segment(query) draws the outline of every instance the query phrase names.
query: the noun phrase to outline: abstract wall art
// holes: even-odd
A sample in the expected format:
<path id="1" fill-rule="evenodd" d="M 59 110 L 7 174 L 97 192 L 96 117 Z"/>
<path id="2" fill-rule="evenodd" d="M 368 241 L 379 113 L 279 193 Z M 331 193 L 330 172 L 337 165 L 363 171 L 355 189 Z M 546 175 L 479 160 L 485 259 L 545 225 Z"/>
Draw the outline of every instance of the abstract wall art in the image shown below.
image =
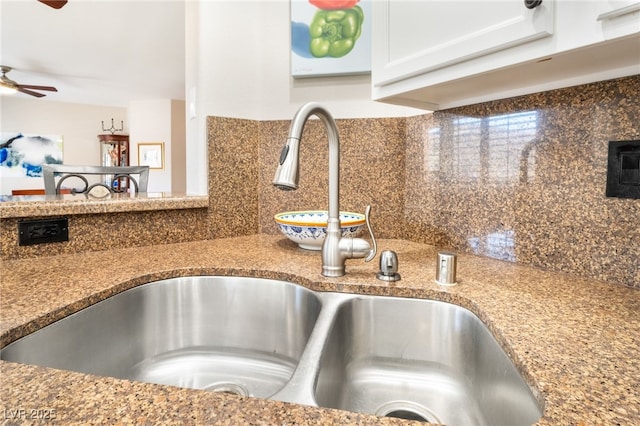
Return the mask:
<path id="1" fill-rule="evenodd" d="M 42 164 L 62 164 L 63 160 L 63 137 L 60 135 L 46 135 L 15 133 L 2 133 L 0 136 L 0 177 L 5 178 L 16 178 L 29 177 L 42 178 Z"/>

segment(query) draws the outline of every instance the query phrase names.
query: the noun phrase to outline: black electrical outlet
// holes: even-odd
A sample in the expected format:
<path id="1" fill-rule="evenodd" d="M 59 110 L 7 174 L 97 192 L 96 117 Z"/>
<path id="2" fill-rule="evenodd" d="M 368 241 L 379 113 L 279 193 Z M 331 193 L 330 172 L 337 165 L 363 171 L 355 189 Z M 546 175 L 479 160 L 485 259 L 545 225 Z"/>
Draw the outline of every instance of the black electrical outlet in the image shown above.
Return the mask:
<path id="1" fill-rule="evenodd" d="M 68 218 L 57 218 L 59 219 L 27 220 L 18 222 L 19 244 L 21 246 L 55 242 L 61 242 L 68 241 Z"/>
<path id="2" fill-rule="evenodd" d="M 640 140 L 635 140 L 631 141 L 609 141 L 606 196 L 611 197 L 640 199 Z"/>

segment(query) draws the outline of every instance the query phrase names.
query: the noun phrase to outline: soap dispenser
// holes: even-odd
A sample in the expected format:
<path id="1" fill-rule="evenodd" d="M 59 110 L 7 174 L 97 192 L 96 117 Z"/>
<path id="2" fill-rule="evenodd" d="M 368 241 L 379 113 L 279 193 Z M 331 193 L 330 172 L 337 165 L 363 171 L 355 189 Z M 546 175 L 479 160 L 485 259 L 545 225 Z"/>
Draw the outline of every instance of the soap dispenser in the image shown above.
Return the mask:
<path id="1" fill-rule="evenodd" d="M 379 261 L 380 265 L 380 270 L 377 274 L 377 278 L 380 280 L 392 282 L 400 280 L 402 278 L 398 272 L 398 260 L 397 256 L 395 252 L 390 250 L 385 250 L 381 253 Z"/>

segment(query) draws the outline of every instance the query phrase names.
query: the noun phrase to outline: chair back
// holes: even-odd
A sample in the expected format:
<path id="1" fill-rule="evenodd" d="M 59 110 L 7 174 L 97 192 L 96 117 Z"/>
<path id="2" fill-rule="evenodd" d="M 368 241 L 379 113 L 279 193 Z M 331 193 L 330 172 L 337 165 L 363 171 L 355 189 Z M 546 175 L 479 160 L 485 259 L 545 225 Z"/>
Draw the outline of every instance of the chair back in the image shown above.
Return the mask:
<path id="1" fill-rule="evenodd" d="M 133 188 L 135 192 L 147 192 L 149 172 L 149 166 L 124 166 L 120 167 L 73 165 L 43 164 L 42 170 L 46 195 L 51 195 L 60 194 L 63 182 L 69 178 L 75 178 L 74 181 L 81 180 L 84 186 L 80 188 L 72 188 L 70 193 L 81 193 L 85 194 L 94 193 L 96 190 L 105 192 L 105 188 L 110 193 L 115 193 L 128 192 L 129 188 Z M 98 176 L 101 182 L 90 184 L 86 176 Z"/>

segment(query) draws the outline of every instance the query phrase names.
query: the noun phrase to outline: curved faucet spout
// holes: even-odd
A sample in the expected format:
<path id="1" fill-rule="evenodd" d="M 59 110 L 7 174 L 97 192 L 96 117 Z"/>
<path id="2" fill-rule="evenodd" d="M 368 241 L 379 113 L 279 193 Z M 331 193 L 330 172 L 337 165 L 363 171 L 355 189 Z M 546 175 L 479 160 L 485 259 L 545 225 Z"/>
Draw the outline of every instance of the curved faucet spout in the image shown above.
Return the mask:
<path id="1" fill-rule="evenodd" d="M 328 214 L 329 218 L 339 219 L 339 180 L 340 158 L 340 146 L 338 130 L 334 118 L 328 110 L 316 102 L 311 102 L 302 106 L 296 113 L 291 122 L 287 142 L 281 151 L 280 162 L 274 179 L 273 184 L 281 189 L 297 189 L 299 176 L 299 159 L 298 150 L 304 127 L 309 118 L 313 115 L 317 116 L 323 123 L 328 137 L 329 147 L 329 201 Z"/>
<path id="2" fill-rule="evenodd" d="M 280 154 L 279 164 L 273 182 L 274 186 L 286 190 L 297 189 L 299 176 L 299 145 L 304 127 L 309 118 L 313 115 L 317 116 L 324 125 L 327 134 L 329 146 L 329 195 L 327 233 L 323 243 L 322 252 L 323 265 L 322 274 L 326 276 L 335 277 L 345 275 L 345 259 L 353 257 L 365 257 L 358 254 L 354 255 L 352 250 L 347 252 L 340 243 L 342 239 L 339 212 L 340 143 L 337 127 L 334 119 L 327 109 L 315 102 L 311 102 L 304 105 L 297 111 L 291 122 L 288 139 Z M 367 262 L 370 258 L 374 256 L 367 256 Z"/>

